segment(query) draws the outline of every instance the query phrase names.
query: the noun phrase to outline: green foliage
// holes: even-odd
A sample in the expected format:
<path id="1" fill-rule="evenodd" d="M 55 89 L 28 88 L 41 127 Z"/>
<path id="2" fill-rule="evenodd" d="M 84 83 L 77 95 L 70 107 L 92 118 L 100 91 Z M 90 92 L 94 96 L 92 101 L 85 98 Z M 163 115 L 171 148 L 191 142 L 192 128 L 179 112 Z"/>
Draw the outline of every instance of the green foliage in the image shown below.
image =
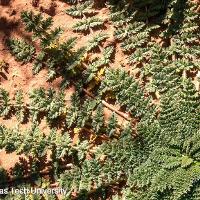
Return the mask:
<path id="1" fill-rule="evenodd" d="M 68 158 L 73 156 L 74 164 L 77 164 L 77 161 L 80 162 L 84 159 L 88 150 L 88 141 L 81 141 L 76 144 L 72 144 L 72 140 L 68 132 L 58 133 L 57 129 L 52 129 L 49 133 L 45 135 L 39 128 L 38 126 L 28 129 L 24 131 L 20 130 L 19 128 L 9 129 L 4 126 L 0 126 L 0 147 L 1 149 L 5 148 L 6 152 L 9 153 L 15 152 L 19 155 L 24 155 L 28 157 L 32 157 L 34 160 L 38 160 L 42 161 L 46 155 L 50 153 L 52 162 L 62 161 L 60 160 Z M 19 162 L 16 166 L 16 174 L 19 174 L 23 172 L 17 173 L 20 169 Z M 33 170 L 30 172 L 35 173 L 35 171 Z M 19 176 L 23 176 L 26 174 L 22 174 Z"/>
<path id="2" fill-rule="evenodd" d="M 150 21 L 154 17 L 161 18 L 165 12 L 166 7 L 168 6 L 169 0 L 160 1 L 158 0 L 148 0 L 150 1 L 142 0 L 130 1 L 126 0 L 118 1 L 114 0 L 110 0 L 110 6 L 112 10 L 113 11 L 117 12 L 118 10 L 123 11 L 125 16 L 123 17 L 131 17 L 135 19 L 137 21 Z"/>
<path id="3" fill-rule="evenodd" d="M 141 31 L 142 31 L 143 27 L 144 29 L 145 23 L 139 22 L 134 22 L 136 23 L 132 23 L 125 28 L 124 27 L 119 29 L 116 29 L 114 35 L 117 39 L 122 40 L 123 40 L 131 36 L 136 34 Z"/>
<path id="4" fill-rule="evenodd" d="M 25 171 L 22 166 L 18 163 L 16 163 L 12 170 L 12 176 L 15 178 L 23 178 L 25 174 Z"/>
<path id="5" fill-rule="evenodd" d="M 109 136 L 110 137 L 114 135 L 115 133 L 116 135 L 116 130 L 117 124 L 118 124 L 116 115 L 113 113 L 109 120 L 107 127 L 107 130 L 106 131 Z"/>
<path id="6" fill-rule="evenodd" d="M 48 102 L 47 110 L 49 110 L 45 112 L 48 112 L 47 119 L 47 120 L 51 122 L 52 120 L 56 119 L 60 116 L 65 112 L 65 99 L 64 99 L 65 97 L 63 92 L 62 92 L 58 94 L 57 95 L 56 91 L 50 89 L 48 92 L 47 96 Z"/>
<path id="7" fill-rule="evenodd" d="M 26 111 L 24 107 L 24 101 L 23 92 L 24 91 L 20 90 L 18 91 L 17 91 L 15 95 L 15 99 L 16 103 L 15 108 L 17 120 L 20 122 L 23 122 L 24 120 Z"/>
<path id="8" fill-rule="evenodd" d="M 33 69 L 34 74 L 37 74 L 44 66 L 48 66 L 48 71 L 47 80 L 53 80 L 57 75 L 61 75 L 65 77 L 67 73 L 69 78 L 74 75 L 78 71 L 83 59 L 83 56 L 85 52 L 85 48 L 81 48 L 77 50 L 73 50 L 77 39 L 73 37 L 68 39 L 67 41 L 61 42 L 59 40 L 62 30 L 60 27 L 52 29 L 52 24 L 53 22 L 51 18 L 44 19 L 41 14 L 34 15 L 33 12 L 28 12 L 26 11 L 21 14 L 21 17 L 26 26 L 26 30 L 33 33 L 34 40 L 39 40 L 41 48 L 41 50 L 36 57 L 34 64 Z"/>
<path id="9" fill-rule="evenodd" d="M 110 21 L 106 19 L 106 25 L 112 24 L 114 31 L 114 40 L 111 45 L 101 48 L 96 58 L 90 57 L 91 53 L 107 39 L 108 35 L 102 32 L 97 34 L 83 47 L 79 49 L 75 48 L 77 38 L 70 38 L 65 42 L 59 37 L 62 30 L 58 28 L 52 29 L 52 18 L 43 18 L 41 14 L 36 15 L 31 12 L 23 12 L 22 17 L 27 31 L 33 33 L 34 38 L 40 44 L 41 50 L 36 56 L 33 69 L 34 73 L 38 73 L 43 67 L 48 66 L 48 80 L 52 79 L 59 75 L 63 77 L 63 85 L 75 85 L 76 92 L 72 95 L 70 105 L 66 105 L 64 91 L 57 92 L 51 89 L 47 91 L 43 88 L 32 90 L 29 95 L 29 104 L 25 104 L 23 91 L 17 91 L 13 99 L 5 89 L 0 89 L 0 113 L 3 118 L 14 112 L 19 122 L 24 122 L 28 112 L 32 120 L 32 128 L 24 131 L 18 128 L 9 129 L 4 126 L 0 126 L 0 148 L 5 149 L 7 153 L 15 152 L 19 155 L 34 158 L 29 170 L 28 175 L 40 174 L 41 163 L 46 155 L 50 155 L 51 165 L 49 175 L 54 175 L 54 180 L 59 182 L 59 187 L 67 188 L 68 194 L 63 198 L 92 199 L 106 199 L 104 198 L 135 200 L 199 200 L 200 154 L 200 143 L 199 93 L 193 84 L 195 75 L 199 70 L 199 13 L 195 12 L 197 7 L 189 1 L 176 0 L 168 1 L 148 0 L 123 1 L 110 0 L 107 5 L 110 10 Z M 88 1 L 70 1 L 76 5 L 66 11 L 70 16 L 83 18 L 74 25 L 73 30 L 83 32 L 92 31 L 103 25 L 104 21 L 96 17 L 85 18 L 92 13 L 92 2 Z M 129 123 L 119 120 L 117 113 L 113 112 L 112 116 L 105 121 L 103 108 L 105 100 L 131 118 Z M 115 50 L 119 51 L 120 45 L 128 60 L 129 68 L 119 69 L 109 69 L 110 64 L 115 62 Z M 40 120 L 44 115 L 51 126 L 65 118 L 61 132 L 54 129 L 47 133 L 40 130 L 39 125 Z M 20 55 L 23 59 L 29 56 L 30 47 L 22 42 L 17 42 L 14 48 L 16 56 Z M 27 173 L 21 164 L 17 164 L 12 171 L 14 177 L 23 178 Z M 97 95 L 97 99 L 86 97 L 88 87 L 93 94 L 88 96 Z M 119 195 L 115 194 L 110 197 L 113 186 L 117 186 Z M 18 197 L 6 196 L 11 199 L 24 199 L 23 195 Z M 96 136 L 94 141 L 90 133 L 95 132 Z M 74 134 L 78 137 L 72 140 L 71 138 Z M 5 177 L 3 169 L 1 177 Z M 99 139 L 98 144 L 93 142 Z M 74 133 L 77 128 L 79 133 Z M 35 51 L 31 55 L 30 61 Z M 101 135 L 105 133 L 109 136 Z"/>
<path id="10" fill-rule="evenodd" d="M 40 13 L 36 15 L 31 11 L 30 12 L 26 11 L 25 11 L 21 13 L 21 17 L 24 23 L 25 23 L 26 31 L 30 32 L 34 32 L 33 33 L 34 38 L 38 38 L 43 39 L 43 36 L 47 36 L 47 31 L 51 26 L 53 22 L 51 17 L 44 19 Z M 44 39 L 46 39 L 45 37 Z"/>
<path id="11" fill-rule="evenodd" d="M 104 116 L 103 107 L 100 103 L 97 108 L 94 116 L 92 120 L 92 124 L 93 130 L 94 130 L 96 134 L 100 133 L 100 132 L 102 129 L 104 125 Z"/>
<path id="12" fill-rule="evenodd" d="M 57 159 L 61 159 L 72 154 L 71 145 L 71 140 L 70 136 L 67 132 L 61 135 L 56 132 L 56 130 L 52 130 L 50 133 L 49 137 L 47 139 L 49 143 L 49 147 L 53 152 L 55 154 L 55 158 Z"/>
<path id="13" fill-rule="evenodd" d="M 0 168 L 0 176 L 1 178 L 0 183 L 5 183 L 8 179 L 8 177 L 5 169 L 1 167 Z"/>
<path id="14" fill-rule="evenodd" d="M 41 53 L 40 52 L 36 58 L 36 60 L 34 66 L 33 71 L 35 74 L 39 72 L 42 68 L 43 66 L 47 66 L 49 70 L 48 73 L 48 80 L 52 79 L 58 74 L 64 74 L 67 70 L 69 74 L 74 71 L 78 68 L 82 61 L 83 54 L 85 53 L 85 49 L 83 48 L 79 49 L 75 52 L 73 48 L 76 42 L 76 38 L 69 38 L 66 42 L 60 43 L 56 43 L 58 42 L 53 43 L 49 46 L 44 49 Z"/>
<path id="15" fill-rule="evenodd" d="M 9 114 L 12 108 L 10 104 L 10 99 L 9 94 L 5 89 L 1 88 L 0 91 L 0 106 L 1 104 L 0 109 L 0 115 L 5 117 L 6 116 Z"/>
<path id="16" fill-rule="evenodd" d="M 149 55 L 149 49 L 147 48 L 138 48 L 133 52 L 135 53 L 132 53 L 129 57 L 129 63 L 131 64 L 144 63 L 148 57 Z"/>
<path id="17" fill-rule="evenodd" d="M 148 86 L 149 87 L 149 91 L 153 92 L 158 91 L 162 93 L 163 92 L 165 92 L 171 89 L 172 88 L 178 88 L 180 85 L 180 78 L 177 72 L 176 73 L 176 68 L 172 65 L 168 65 L 170 66 L 166 66 L 160 69 L 160 66 L 159 68 L 156 66 L 152 67 L 153 79 Z"/>
<path id="18" fill-rule="evenodd" d="M 68 195 L 69 195 L 74 191 L 76 191 L 80 193 L 85 190 L 88 191 L 89 191 L 92 189 L 92 185 L 93 181 L 94 181 L 100 184 L 103 180 L 99 179 L 100 180 L 96 179 L 98 176 L 100 172 L 100 164 L 98 161 L 94 160 L 90 161 L 85 161 L 82 165 L 82 171 L 79 167 L 75 167 L 72 169 L 65 172 L 67 173 L 62 174 L 59 180 L 60 186 L 63 188 L 69 188 L 69 190 Z"/>
<path id="19" fill-rule="evenodd" d="M 104 74 L 104 69 L 102 68 L 108 66 L 111 60 L 114 50 L 115 49 L 111 46 L 107 46 L 102 53 L 103 54 L 101 58 L 97 58 L 93 60 L 92 61 L 88 66 L 86 70 L 83 72 L 86 84 L 87 83 L 88 83 L 94 79 L 97 78 L 97 81 L 99 81 L 98 79 L 100 78 L 98 74 L 98 71 L 99 73 L 102 69 L 103 73 L 100 75 Z"/>
<path id="20" fill-rule="evenodd" d="M 24 41 L 23 40 L 13 39 L 9 39 L 7 43 L 8 46 L 13 56 L 14 55 L 18 61 L 21 61 L 25 63 L 30 61 L 32 60 L 35 53 L 35 48 Z"/>
<path id="21" fill-rule="evenodd" d="M 167 199 L 169 196 L 174 199 L 193 199 L 195 195 L 198 196 L 196 193 L 198 186 L 197 182 L 199 174 L 199 147 L 198 143 L 199 137 L 199 127 L 194 126 L 194 118 L 197 123 L 199 110 L 196 106 L 198 101 L 197 94 L 192 84 L 188 79 L 183 84 L 181 95 L 171 93 L 171 99 L 170 101 L 179 103 L 173 106 L 165 99 L 162 100 L 168 108 L 163 107 L 166 113 L 170 113 L 170 109 L 175 113 L 173 114 L 164 116 L 163 110 L 157 122 L 153 120 L 153 124 L 145 124 L 149 121 L 142 121 L 139 130 L 141 135 L 142 133 L 141 125 L 147 125 L 148 131 L 149 133 L 144 132 L 143 136 L 148 138 L 144 138 L 142 142 L 140 137 L 133 142 L 130 136 L 131 127 L 127 127 L 122 134 L 121 138 L 115 142 L 111 142 L 111 144 L 105 144 L 101 147 L 101 151 L 97 155 L 106 155 L 107 158 L 101 170 L 102 174 L 100 177 L 104 174 L 104 185 L 107 182 L 120 180 L 119 174 L 124 175 L 124 172 L 128 178 L 128 184 L 132 187 L 138 187 L 140 191 L 136 191 L 132 188 L 124 193 L 127 199 L 132 199 L 133 197 L 136 199 Z M 175 119 L 173 115 L 176 115 L 181 111 L 182 112 Z M 175 121 L 183 125 L 176 125 Z M 168 121 L 163 122 L 163 118 Z M 109 145 L 111 145 L 111 150 L 109 150 Z M 113 160 L 110 164 L 109 159 Z M 131 145 L 136 145 L 135 147 L 131 147 Z M 190 105 L 186 106 L 190 101 Z M 131 163 L 127 163 L 128 159 Z M 191 100 L 186 99 L 191 97 Z M 151 132 L 152 135 L 147 135 Z M 124 145 L 121 148 L 120 144 Z M 152 149 L 149 152 L 148 148 Z M 138 167 L 133 167 L 138 164 Z M 143 141 L 146 143 L 142 145 Z M 126 165 L 122 166 L 124 162 Z M 178 97 L 180 101 L 176 99 Z M 161 125 L 155 125 L 158 123 Z"/>
<path id="22" fill-rule="evenodd" d="M 123 42 L 125 43 L 122 44 L 122 48 L 126 51 L 129 51 L 134 49 L 138 47 L 141 47 L 147 40 L 146 41 L 147 37 L 147 35 L 148 34 L 145 33 L 141 34 L 133 38 L 131 38 Z"/>
<path id="23" fill-rule="evenodd" d="M 127 52 L 128 51 L 135 50 L 140 47 L 144 47 L 144 45 L 148 42 L 150 38 L 150 34 L 153 30 L 158 28 L 160 26 L 153 25 L 152 27 L 151 25 L 147 26 L 144 22 L 129 22 L 125 23 L 122 23 L 122 25 L 116 29 L 114 33 L 114 37 L 118 40 L 121 41 L 121 46 L 123 50 L 123 51 Z M 124 15 L 124 20 L 126 20 L 125 17 Z"/>
<path id="24" fill-rule="evenodd" d="M 199 103 L 199 95 L 195 89 L 193 84 L 190 79 L 185 79 L 181 84 L 178 91 L 169 90 L 161 99 L 161 108 L 160 115 L 155 117 L 153 108 L 142 117 L 137 129 L 139 135 L 133 140 L 132 133 L 133 130 L 131 125 L 126 126 L 122 132 L 120 138 L 103 144 L 97 149 L 95 159 L 88 161 L 98 163 L 105 156 L 103 163 L 90 170 L 90 179 L 93 173 L 97 172 L 95 182 L 96 188 L 102 187 L 106 185 L 110 185 L 128 179 L 128 188 L 123 190 L 123 198 L 128 199 L 136 199 L 140 200 L 147 199 L 152 199 L 156 200 L 165 199 L 192 199 L 198 197 L 199 157 Z M 91 180 L 86 178 L 88 173 L 84 170 L 89 169 L 83 164 L 81 169 L 74 169 L 63 174 L 61 180 L 61 185 L 66 184 L 74 191 L 86 190 L 87 192 L 91 191 Z M 117 79 L 119 84 L 123 84 L 120 79 Z M 115 89 L 113 84 L 109 89 Z M 116 128 L 116 124 L 112 127 Z"/>
<path id="25" fill-rule="evenodd" d="M 80 98 L 78 93 L 74 93 L 71 97 L 71 106 L 67 112 L 66 119 L 67 126 L 70 127 L 76 123 L 78 116 L 78 115 L 80 108 Z"/>
<path id="26" fill-rule="evenodd" d="M 126 126 L 124 130 L 122 135 L 119 140 L 110 141 L 110 142 L 102 144 L 97 150 L 96 154 L 96 158 L 90 160 L 86 160 L 82 163 L 81 168 L 77 167 L 73 167 L 72 169 L 65 172 L 60 176 L 60 186 L 66 188 L 70 188 L 69 195 L 73 192 L 76 191 L 80 193 L 83 191 L 87 193 L 93 189 L 93 191 L 96 190 L 96 192 L 101 188 L 106 186 L 110 184 L 114 184 L 124 179 L 124 176 L 127 171 L 132 171 L 140 162 L 146 158 L 143 150 L 141 145 L 134 142 L 132 137 L 129 132 L 131 131 L 130 126 Z M 106 157 L 102 164 L 101 160 L 102 155 Z"/>
<path id="27" fill-rule="evenodd" d="M 91 1 L 88 1 L 84 2 L 85 3 L 75 5 L 64 11 L 68 14 L 74 17 L 82 17 L 93 12 L 92 11 L 91 9 L 92 7 L 93 6 Z"/>
<path id="28" fill-rule="evenodd" d="M 194 86 L 191 82 L 191 80 L 184 80 L 181 91 L 175 94 L 175 90 L 174 93 L 170 92 L 164 96 L 161 102 L 162 103 L 162 107 L 160 118 L 160 123 L 161 127 L 167 131 L 171 136 L 167 135 L 166 136 L 166 141 L 171 139 L 170 138 L 174 132 L 178 132 L 178 139 L 174 134 L 174 140 L 177 140 L 180 144 L 186 138 L 190 136 L 192 134 L 199 130 L 199 116 L 198 118 L 199 106 L 198 104 L 199 100 L 199 96 Z"/>
<path id="29" fill-rule="evenodd" d="M 77 126 L 82 128 L 83 127 L 90 121 L 92 116 L 92 112 L 95 108 L 97 103 L 96 100 L 94 100 L 86 99 L 81 107 L 81 108 L 78 114 L 77 122 Z"/>
<path id="30" fill-rule="evenodd" d="M 102 42 L 103 41 L 108 38 L 108 35 L 103 33 L 100 33 L 93 37 L 91 40 L 90 39 L 88 43 L 89 43 L 87 47 L 87 50 L 88 52 L 93 50 L 99 46 Z"/>
<path id="31" fill-rule="evenodd" d="M 184 31 L 181 31 L 182 28 L 189 32 L 190 31 L 196 30 L 198 29 L 196 25 L 196 28 L 195 26 L 197 23 L 197 19 L 199 15 L 195 10 L 196 5 L 192 2 L 188 1 L 189 2 L 185 1 L 179 0 L 180 1 L 174 0 L 170 2 L 167 9 L 166 14 L 163 19 L 163 23 L 166 27 L 167 25 L 167 29 L 162 32 L 161 35 L 165 37 L 169 37 L 175 34 L 180 34 L 181 36 Z M 189 36 L 190 35 L 191 37 L 191 34 L 187 35 Z"/>
<path id="32" fill-rule="evenodd" d="M 44 88 L 39 88 L 41 89 L 35 89 L 32 91 L 30 93 L 29 97 L 31 101 L 30 104 L 31 108 L 32 108 L 30 112 L 31 112 L 31 114 L 33 122 L 37 122 L 36 121 L 38 118 L 39 113 L 41 112 L 45 112 L 45 109 L 46 111 L 48 104 L 49 106 L 48 102 L 48 98 L 47 100 L 45 90 Z"/>
<path id="33" fill-rule="evenodd" d="M 46 92 L 44 88 L 34 89 L 30 91 L 29 96 L 30 104 L 28 105 L 24 103 L 24 95 L 22 91 L 22 90 L 17 91 L 14 98 L 15 101 L 11 101 L 9 95 L 9 93 L 5 90 L 1 88 L 1 99 L 0 103 L 1 107 L 1 116 L 2 116 L 6 117 L 12 110 L 16 115 L 17 119 L 19 122 L 23 122 L 26 116 L 25 116 L 28 110 L 30 112 L 33 123 L 36 123 L 40 115 L 45 113 L 46 114 L 46 118 L 48 123 L 52 123 L 52 122 L 60 117 L 65 114 L 65 97 L 63 91 L 59 92 L 59 93 L 52 89 L 48 89 Z"/>
<path id="34" fill-rule="evenodd" d="M 124 11 L 123 10 L 121 11 L 121 10 L 119 11 L 111 12 L 110 17 L 111 21 L 112 21 L 114 26 L 117 27 L 119 27 L 131 21 L 131 18 L 126 16 Z M 115 35 L 118 35 L 117 31 L 116 30 Z"/>
<path id="35" fill-rule="evenodd" d="M 101 95 L 109 91 L 111 91 L 115 94 L 117 102 L 122 106 L 126 106 L 126 111 L 137 117 L 138 116 L 144 115 L 146 112 L 147 107 L 148 107 L 150 102 L 150 98 L 145 98 L 143 92 L 142 88 L 140 88 L 139 84 L 123 70 L 118 69 L 116 70 L 107 70 L 105 75 L 105 79 L 103 80 L 101 85 L 100 88 L 100 95 Z"/>
<path id="36" fill-rule="evenodd" d="M 43 112 L 47 113 L 46 117 L 48 122 L 51 122 L 56 119 L 60 116 L 65 112 L 64 109 L 65 104 L 64 103 L 64 95 L 61 91 L 58 95 L 54 90 L 50 89 L 49 89 L 46 93 L 44 88 L 39 88 L 41 89 L 36 89 L 31 92 L 29 96 L 30 100 L 30 105 L 31 109 L 30 110 L 33 122 L 35 122 L 38 118 L 40 113 Z"/>
<path id="37" fill-rule="evenodd" d="M 151 154 L 148 160 L 141 165 L 141 167 L 135 169 L 134 174 L 131 178 L 130 183 L 132 185 L 134 181 L 138 187 L 144 187 L 148 185 L 150 187 L 148 192 L 145 195 L 146 198 L 158 199 L 162 197 L 164 198 L 170 195 L 174 199 L 185 199 L 185 197 L 189 198 L 194 187 L 198 186 L 199 167 L 198 158 L 194 155 L 199 153 L 198 150 L 199 149 L 196 145 L 198 142 L 198 135 L 194 136 L 194 137 L 185 141 L 182 146 L 176 145 L 166 148 L 155 149 Z M 196 162 L 194 157 L 196 157 Z M 192 150 L 195 148 L 195 151 Z"/>
<path id="38" fill-rule="evenodd" d="M 104 21 L 96 17 L 90 17 L 92 18 L 83 19 L 75 24 L 73 27 L 74 32 L 75 31 L 79 31 L 82 32 L 88 31 L 103 25 L 104 23 Z"/>
<path id="39" fill-rule="evenodd" d="M 112 46 L 109 46 L 105 47 L 105 48 L 103 52 L 103 56 L 102 63 L 104 65 L 108 65 L 110 62 L 114 51 L 114 47 Z"/>
<path id="40" fill-rule="evenodd" d="M 103 65 L 103 63 L 104 65 L 103 60 L 99 59 L 94 59 L 88 66 L 86 70 L 84 72 L 85 82 L 88 83 L 95 78 L 99 70 Z"/>

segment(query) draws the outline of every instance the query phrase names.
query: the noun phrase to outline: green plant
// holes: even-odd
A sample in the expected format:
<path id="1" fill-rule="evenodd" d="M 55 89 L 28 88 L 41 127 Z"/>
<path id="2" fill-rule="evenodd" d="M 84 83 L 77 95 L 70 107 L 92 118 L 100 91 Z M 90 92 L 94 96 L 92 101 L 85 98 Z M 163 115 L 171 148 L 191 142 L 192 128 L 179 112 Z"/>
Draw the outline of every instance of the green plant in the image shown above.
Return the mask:
<path id="1" fill-rule="evenodd" d="M 28 31 L 32 33 L 40 45 L 40 49 L 35 58 L 33 70 L 37 74 L 43 67 L 48 66 L 48 78 L 52 79 L 61 75 L 63 79 L 62 90 L 57 92 L 52 89 L 46 90 L 42 88 L 32 90 L 29 94 L 28 104 L 24 102 L 25 94 L 18 90 L 13 99 L 5 89 L 0 89 L 0 113 L 3 118 L 16 115 L 19 122 L 24 122 L 26 118 L 31 118 L 31 128 L 23 130 L 19 127 L 10 129 L 0 125 L 0 148 L 9 153 L 15 152 L 27 159 L 28 171 L 24 166 L 25 161 L 21 160 L 14 169 L 9 172 L 9 178 L 19 178 L 22 182 L 25 177 L 35 178 L 39 182 L 45 170 L 45 176 L 63 188 L 67 188 L 68 192 L 62 199 L 105 199 L 150 200 L 199 200 L 199 159 L 199 131 L 200 125 L 199 110 L 199 86 L 196 75 L 199 70 L 199 14 L 196 10 L 197 6 L 188 1 L 176 0 L 168 1 L 148 0 L 123 1 L 109 0 L 106 5 L 109 10 L 110 19 L 105 19 L 105 24 L 112 29 L 114 33 L 111 37 L 103 32 L 94 35 L 83 48 L 76 49 L 77 38 L 71 38 L 63 42 L 60 28 L 52 29 L 53 18 L 45 18 L 40 14 L 36 15 L 31 12 L 22 12 L 22 18 Z M 71 6 L 66 12 L 72 16 L 83 18 L 74 25 L 74 31 L 86 32 L 94 30 L 104 24 L 104 21 L 96 17 L 85 18 L 93 12 L 91 1 L 70 1 L 76 6 Z M 67 92 L 65 88 L 72 85 L 75 91 L 72 95 L 70 102 L 66 102 Z M 40 122 L 43 117 L 47 120 L 49 131 L 40 129 Z M 123 69 L 119 69 L 115 55 L 122 55 Z M 13 196 L 9 194 L 6 198 L 17 199 L 30 198 L 22 196 Z M 112 115 L 108 116 L 107 109 L 111 110 Z M 55 200 L 56 196 L 49 197 L 42 197 Z M 2 168 L 2 178 L 6 174 Z M 98 3 L 94 1 L 94 9 Z M 98 52 L 92 53 L 99 47 Z M 36 200 L 41 197 L 33 196 Z M 83 35 L 79 32 L 78 38 Z M 109 45 L 103 44 L 105 40 Z"/>
<path id="2" fill-rule="evenodd" d="M 74 17 L 82 17 L 93 12 L 91 9 L 92 7 L 93 6 L 91 1 L 88 1 L 84 2 L 85 3 L 75 5 L 64 11 L 68 14 Z"/>
<path id="3" fill-rule="evenodd" d="M 2 116 L 6 116 L 10 113 L 11 109 L 10 102 L 9 93 L 5 90 L 2 88 L 0 90 L 0 105 L 1 103 L 0 111 L 0 115 Z"/>
<path id="4" fill-rule="evenodd" d="M 137 82 L 124 71 L 119 69 L 117 70 L 107 70 L 105 76 L 104 80 L 103 80 L 99 90 L 101 95 L 109 91 L 113 92 L 116 97 L 117 103 L 118 101 L 121 106 L 126 106 L 126 111 L 131 113 L 134 116 L 140 116 L 144 114 L 145 114 L 146 110 L 150 103 L 151 99 L 149 98 L 145 98 L 143 94 L 143 90 L 142 90 Z"/>
<path id="5" fill-rule="evenodd" d="M 96 134 L 100 133 L 100 132 L 104 126 L 104 116 L 103 107 L 100 103 L 97 108 L 94 116 L 92 121 L 92 125 L 93 129 Z"/>
<path id="6" fill-rule="evenodd" d="M 62 29 L 58 27 L 59 28 L 51 29 L 53 21 L 52 18 L 45 18 L 40 14 L 33 14 L 33 12 L 29 12 L 25 11 L 26 12 L 22 12 L 21 17 L 26 26 L 26 30 L 33 33 L 33 40 L 39 40 L 41 48 L 41 51 L 37 55 L 34 62 L 33 71 L 36 75 L 44 66 L 48 66 L 48 72 L 47 79 L 50 80 L 54 79 L 58 75 L 66 76 L 64 75 L 68 73 L 68 79 L 75 74 L 80 70 L 80 66 L 82 62 L 84 53 L 85 53 L 85 48 L 81 48 L 75 51 L 74 48 L 76 41 L 75 37 L 70 38 L 66 41 L 62 42 L 59 41 L 60 35 L 62 33 Z"/>
<path id="7" fill-rule="evenodd" d="M 73 30 L 76 31 L 84 32 L 86 31 L 93 30 L 91 29 L 96 28 L 103 25 L 104 23 L 104 21 L 96 17 L 92 17 L 90 18 L 84 19 L 78 22 L 73 26 Z"/>
<path id="8" fill-rule="evenodd" d="M 32 60 L 35 53 L 35 48 L 24 41 L 23 40 L 13 39 L 9 39 L 7 43 L 8 46 L 12 54 L 13 55 L 17 58 L 16 59 L 25 63 L 30 61 Z"/>
<path id="9" fill-rule="evenodd" d="M 103 33 L 100 33 L 93 37 L 91 40 L 90 39 L 88 43 L 87 50 L 88 52 L 93 50 L 99 46 L 102 42 L 103 41 L 108 38 L 108 35 Z"/>
<path id="10" fill-rule="evenodd" d="M 0 183 L 6 182 L 8 179 L 8 177 L 5 169 L 1 167 L 0 168 L 0 173 L 1 179 Z"/>
<path id="11" fill-rule="evenodd" d="M 116 129 L 118 122 L 117 123 L 117 118 L 115 114 L 112 114 L 112 115 L 109 120 L 107 127 L 107 130 L 106 131 L 109 136 L 110 137 L 114 135 L 115 133 L 116 135 Z"/>
<path id="12" fill-rule="evenodd" d="M 16 108 L 16 115 L 17 119 L 19 122 L 23 122 L 24 120 L 26 111 L 24 107 L 24 101 L 23 92 L 24 91 L 21 90 L 17 91 L 15 95 L 16 105 L 15 110 Z"/>

